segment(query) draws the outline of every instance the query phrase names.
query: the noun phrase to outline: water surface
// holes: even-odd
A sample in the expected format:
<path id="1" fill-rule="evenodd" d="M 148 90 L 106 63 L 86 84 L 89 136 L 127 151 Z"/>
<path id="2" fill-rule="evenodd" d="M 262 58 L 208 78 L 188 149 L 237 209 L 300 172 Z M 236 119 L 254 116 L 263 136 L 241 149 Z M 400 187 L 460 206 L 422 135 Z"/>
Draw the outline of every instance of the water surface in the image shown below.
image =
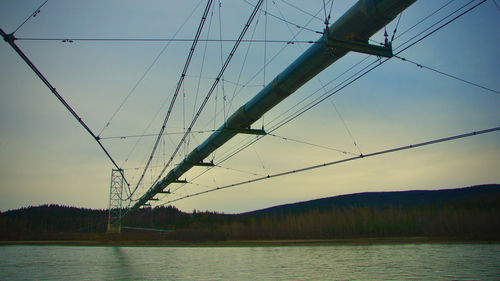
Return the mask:
<path id="1" fill-rule="evenodd" d="M 388 245 L 343 245 L 319 246 L 255 247 L 99 247 L 77 246 L 0 246 L 0 280 L 201 280 L 385 280 L 500 280 L 500 244 L 392 244 Z"/>

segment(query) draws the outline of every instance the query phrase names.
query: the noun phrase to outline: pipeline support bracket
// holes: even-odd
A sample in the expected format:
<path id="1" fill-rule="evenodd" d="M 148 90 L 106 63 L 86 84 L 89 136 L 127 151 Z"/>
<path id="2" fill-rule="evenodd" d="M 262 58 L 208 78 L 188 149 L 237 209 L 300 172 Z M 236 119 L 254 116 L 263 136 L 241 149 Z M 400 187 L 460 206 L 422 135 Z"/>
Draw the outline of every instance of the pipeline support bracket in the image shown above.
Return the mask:
<path id="1" fill-rule="evenodd" d="M 197 166 L 199 166 L 212 167 L 216 165 L 212 162 L 198 162 L 192 165 Z"/>
<path id="2" fill-rule="evenodd" d="M 229 128 L 225 127 L 224 130 L 226 131 L 238 133 L 242 134 L 261 135 L 267 135 L 266 131 L 262 129 L 241 128 Z"/>
<path id="3" fill-rule="evenodd" d="M 173 181 L 171 182 L 173 183 L 188 183 L 187 180 L 175 180 Z"/>
<path id="4" fill-rule="evenodd" d="M 361 53 L 378 56 L 379 57 L 384 57 L 389 58 L 393 57 L 392 47 L 391 43 L 388 43 L 383 46 L 374 45 L 366 43 L 348 40 L 344 40 L 335 38 L 328 38 L 326 41 L 326 46 L 330 48 L 340 48 L 345 49 L 356 52 Z"/>

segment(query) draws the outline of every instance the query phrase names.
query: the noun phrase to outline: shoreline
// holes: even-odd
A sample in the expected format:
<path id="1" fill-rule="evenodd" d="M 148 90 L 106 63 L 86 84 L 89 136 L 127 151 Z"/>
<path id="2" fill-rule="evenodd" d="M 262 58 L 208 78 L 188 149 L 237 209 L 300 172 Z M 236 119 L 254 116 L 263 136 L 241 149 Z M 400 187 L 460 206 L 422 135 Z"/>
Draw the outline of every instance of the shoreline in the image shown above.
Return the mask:
<path id="1" fill-rule="evenodd" d="M 19 241 L 9 240 L 11 241 L 0 241 L 0 246 L 20 246 L 24 245 L 29 246 L 87 246 L 110 247 L 276 247 L 299 246 L 336 246 L 347 245 L 352 246 L 394 244 L 462 244 L 466 243 L 481 244 L 499 244 L 500 240 L 488 240 L 455 238 L 415 237 L 378 237 L 376 238 L 353 238 L 331 239 L 293 240 L 244 240 L 222 241 L 177 241 L 173 240 L 155 241 L 99 241 L 55 240 Z"/>

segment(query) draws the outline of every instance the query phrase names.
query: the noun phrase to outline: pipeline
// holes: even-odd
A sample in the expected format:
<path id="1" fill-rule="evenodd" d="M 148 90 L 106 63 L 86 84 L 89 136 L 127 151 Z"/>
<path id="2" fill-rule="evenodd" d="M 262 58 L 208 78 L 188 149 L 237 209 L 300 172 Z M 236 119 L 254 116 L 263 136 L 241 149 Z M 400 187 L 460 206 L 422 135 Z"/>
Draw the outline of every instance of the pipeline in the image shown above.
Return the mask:
<path id="1" fill-rule="evenodd" d="M 243 130 L 248 128 L 268 111 L 278 104 L 326 68 L 352 50 L 344 44 L 344 48 L 329 43 L 333 41 L 349 42 L 357 44 L 367 44 L 369 38 L 389 23 L 400 13 L 417 0 L 360 0 L 353 6 L 340 18 L 326 29 L 322 37 L 317 41 L 249 101 L 237 110 L 213 133 L 201 144 L 188 154 L 182 162 L 169 171 L 167 175 L 148 190 L 120 219 L 119 223 L 133 213 L 141 206 L 161 192 L 170 184 L 177 181 L 185 173 Z"/>

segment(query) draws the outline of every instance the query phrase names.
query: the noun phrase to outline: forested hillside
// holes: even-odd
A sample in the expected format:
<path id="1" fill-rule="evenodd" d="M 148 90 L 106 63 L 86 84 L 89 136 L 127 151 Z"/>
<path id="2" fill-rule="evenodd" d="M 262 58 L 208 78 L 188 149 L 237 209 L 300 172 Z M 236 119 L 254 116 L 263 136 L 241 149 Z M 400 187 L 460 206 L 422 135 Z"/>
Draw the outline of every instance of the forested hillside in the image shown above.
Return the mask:
<path id="1" fill-rule="evenodd" d="M 483 185 L 473 187 L 432 191 L 377 192 L 345 195 L 279 206 L 248 213 L 231 215 L 207 212 L 184 213 L 173 207 L 144 208 L 125 221 L 124 225 L 132 227 L 172 230 L 168 232 L 139 231 L 123 229 L 123 239 L 164 240 L 251 240 L 284 239 L 325 239 L 371 237 L 394 237 L 417 236 L 496 240 L 500 240 L 500 185 Z M 89 234 L 105 233 L 107 222 L 107 211 L 85 209 L 53 205 L 45 205 L 8 211 L 0 214 L 0 240 L 93 239 L 97 237 Z"/>

